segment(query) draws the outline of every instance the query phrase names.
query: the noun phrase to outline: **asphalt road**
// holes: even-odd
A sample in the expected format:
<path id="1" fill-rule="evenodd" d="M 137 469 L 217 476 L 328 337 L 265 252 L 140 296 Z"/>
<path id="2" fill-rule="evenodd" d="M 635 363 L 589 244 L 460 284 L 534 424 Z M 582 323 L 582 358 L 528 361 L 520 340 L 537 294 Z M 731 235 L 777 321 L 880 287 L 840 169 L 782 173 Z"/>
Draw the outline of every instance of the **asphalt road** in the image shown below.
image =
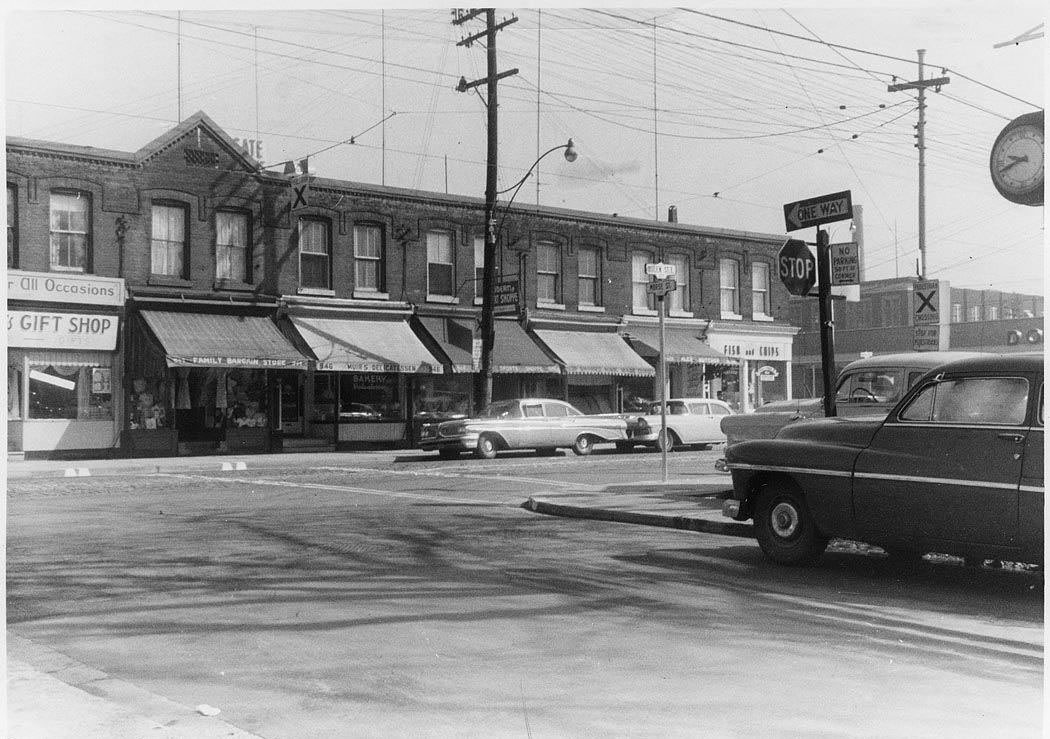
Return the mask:
<path id="1" fill-rule="evenodd" d="M 1042 712 L 1043 576 L 936 564 L 910 569 L 880 557 L 831 552 L 810 570 L 767 565 L 753 540 L 537 515 L 519 507 L 526 498 L 546 491 L 591 489 L 659 476 L 659 454 L 523 457 L 446 462 L 414 453 L 308 456 L 278 466 L 221 472 L 213 462 L 173 472 L 66 478 L 36 476 L 10 479 L 7 502 L 7 612 L 9 633 L 46 646 L 128 684 L 186 706 L 221 707 L 223 721 L 263 737 L 860 736 L 1039 737 Z M 671 454 L 671 479 L 685 480 L 714 463 L 715 451 Z"/>

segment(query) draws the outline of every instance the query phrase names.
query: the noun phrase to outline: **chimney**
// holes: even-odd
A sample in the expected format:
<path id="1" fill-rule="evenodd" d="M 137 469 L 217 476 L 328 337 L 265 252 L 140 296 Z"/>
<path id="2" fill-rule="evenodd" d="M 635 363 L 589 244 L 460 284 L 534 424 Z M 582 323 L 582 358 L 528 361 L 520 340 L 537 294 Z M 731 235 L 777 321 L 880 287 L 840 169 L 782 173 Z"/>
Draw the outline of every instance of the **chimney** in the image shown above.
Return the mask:
<path id="1" fill-rule="evenodd" d="M 673 223 L 678 223 L 677 205 L 671 205 L 668 209 L 668 222 Z"/>

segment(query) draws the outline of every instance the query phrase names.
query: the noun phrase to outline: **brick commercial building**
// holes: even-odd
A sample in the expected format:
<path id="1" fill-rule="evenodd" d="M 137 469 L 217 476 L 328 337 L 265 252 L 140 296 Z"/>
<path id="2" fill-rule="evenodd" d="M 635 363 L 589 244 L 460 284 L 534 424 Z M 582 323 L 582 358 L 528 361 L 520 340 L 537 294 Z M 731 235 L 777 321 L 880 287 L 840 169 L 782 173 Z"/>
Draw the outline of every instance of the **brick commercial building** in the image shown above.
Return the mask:
<path id="1" fill-rule="evenodd" d="M 471 411 L 471 387 L 477 371 L 484 215 L 481 199 L 267 171 L 203 113 L 198 113 L 133 153 L 15 138 L 7 139 L 9 450 L 32 456 L 138 455 L 411 444 L 420 422 Z M 721 396 L 744 410 L 791 393 L 794 328 L 788 319 L 789 295 L 776 278 L 775 257 L 784 237 L 535 206 L 501 204 L 499 281 L 520 285 L 517 303 L 495 322 L 494 398 L 533 394 L 564 398 L 589 412 L 617 412 L 656 395 L 657 305 L 646 290 L 645 264 L 660 261 L 676 265 L 678 288 L 667 300 L 666 352 L 670 395 Z"/>

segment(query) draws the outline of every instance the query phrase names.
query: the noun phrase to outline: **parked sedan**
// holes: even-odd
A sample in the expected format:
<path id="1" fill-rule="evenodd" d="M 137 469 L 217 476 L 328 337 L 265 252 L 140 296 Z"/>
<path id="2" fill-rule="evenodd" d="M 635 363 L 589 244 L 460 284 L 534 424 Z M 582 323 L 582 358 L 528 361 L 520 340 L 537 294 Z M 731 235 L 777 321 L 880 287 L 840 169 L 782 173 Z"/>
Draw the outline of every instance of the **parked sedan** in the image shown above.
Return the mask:
<path id="1" fill-rule="evenodd" d="M 727 438 L 720 428 L 721 420 L 734 413 L 731 407 L 723 401 L 703 398 L 668 399 L 666 413 L 666 434 L 661 436 L 661 402 L 652 402 L 641 419 L 645 425 L 639 424 L 632 438 L 632 442 L 670 451 L 680 447 L 692 445 L 710 445 L 724 443 Z"/>
<path id="2" fill-rule="evenodd" d="M 571 405 L 559 400 L 530 398 L 495 402 L 480 417 L 449 421 L 425 428 L 419 445 L 423 450 L 436 450 L 441 458 L 452 458 L 466 451 L 472 451 L 481 458 L 490 459 L 502 450 L 533 449 L 540 453 L 553 453 L 556 448 L 571 448 L 576 455 L 589 455 L 595 443 L 624 443 L 628 438 L 629 420 L 619 415 L 585 415 Z"/>
<path id="3" fill-rule="evenodd" d="M 736 520 L 752 519 L 759 544 L 768 558 L 783 565 L 809 563 L 821 554 L 831 536 L 869 542 L 896 554 L 913 557 L 928 552 L 1042 564 L 1043 558 L 1044 431 L 1042 354 L 986 355 L 945 364 L 924 375 L 885 418 L 832 418 L 796 422 L 783 428 L 775 438 L 740 442 L 727 448 L 727 463 L 733 478 L 733 495 L 723 505 L 723 514 Z"/>

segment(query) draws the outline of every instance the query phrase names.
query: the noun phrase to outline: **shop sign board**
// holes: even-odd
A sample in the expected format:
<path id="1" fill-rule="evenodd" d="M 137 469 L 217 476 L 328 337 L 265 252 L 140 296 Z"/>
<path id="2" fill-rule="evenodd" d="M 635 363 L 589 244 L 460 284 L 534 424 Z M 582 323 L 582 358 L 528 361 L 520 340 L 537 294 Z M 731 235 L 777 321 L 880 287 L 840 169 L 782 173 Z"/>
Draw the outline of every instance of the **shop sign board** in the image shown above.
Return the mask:
<path id="1" fill-rule="evenodd" d="M 791 361 L 790 345 L 783 347 L 779 344 L 767 343 L 732 337 L 725 339 L 718 344 L 712 339 L 712 346 L 730 358 L 739 359 L 761 359 L 779 361 Z"/>
<path id="2" fill-rule="evenodd" d="M 114 315 L 85 314 L 54 312 L 39 312 L 8 310 L 7 342 L 9 346 L 23 348 L 86 350 L 113 351 L 116 347 L 119 330 L 119 318 Z"/>
<path id="3" fill-rule="evenodd" d="M 938 290 L 939 284 L 937 280 L 917 281 L 914 285 L 913 290 L 914 324 L 940 324 Z"/>
<path id="4" fill-rule="evenodd" d="M 755 373 L 758 380 L 765 382 L 774 381 L 779 375 L 779 371 L 774 367 L 769 365 L 765 365 L 758 368 Z"/>
<path id="5" fill-rule="evenodd" d="M 519 280 L 515 278 L 511 279 L 498 281 L 493 285 L 494 306 L 511 306 L 516 308 L 518 304 L 519 290 Z"/>
<path id="6" fill-rule="evenodd" d="M 830 244 L 831 268 L 831 285 L 855 285 L 860 283 L 860 263 L 858 246 L 856 242 Z"/>
<path id="7" fill-rule="evenodd" d="M 75 273 L 44 273 L 15 270 L 8 270 L 7 277 L 8 301 L 29 301 L 59 303 L 72 303 L 94 305 L 124 306 L 125 301 L 125 284 L 123 279 Z"/>
<path id="8" fill-rule="evenodd" d="M 936 351 L 940 349 L 939 338 L 940 333 L 939 326 L 933 325 L 917 325 L 913 327 L 914 329 L 914 338 L 913 349 L 916 351 Z"/>

